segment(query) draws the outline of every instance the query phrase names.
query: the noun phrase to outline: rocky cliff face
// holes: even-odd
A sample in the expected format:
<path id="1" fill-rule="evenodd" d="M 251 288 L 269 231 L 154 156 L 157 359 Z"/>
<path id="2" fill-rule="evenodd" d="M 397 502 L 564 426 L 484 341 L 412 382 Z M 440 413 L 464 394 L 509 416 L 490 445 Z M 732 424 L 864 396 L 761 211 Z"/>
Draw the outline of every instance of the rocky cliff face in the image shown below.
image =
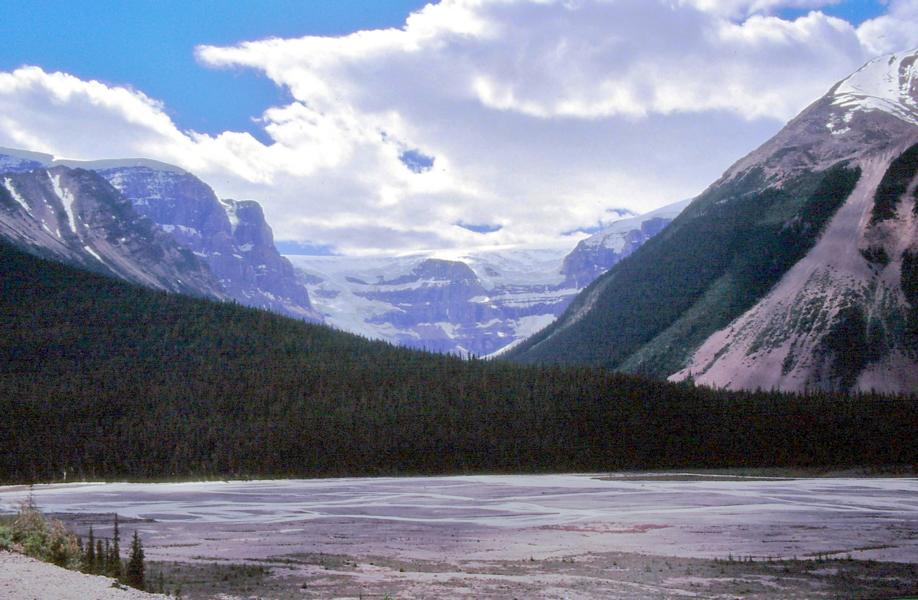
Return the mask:
<path id="1" fill-rule="evenodd" d="M 8 170 L 0 175 L 0 233 L 14 245 L 33 253 L 158 289 L 217 298 L 226 298 L 219 283 L 204 263 L 133 209 L 130 203 L 102 177 L 91 171 L 60 166 L 47 168 L 32 160 L 18 161 L 7 157 L 2 167 Z"/>
<path id="2" fill-rule="evenodd" d="M 10 183 L 6 190 L 9 207 L 19 206 L 26 214 L 6 217 L 4 234 L 28 245 L 32 251 L 155 287 L 224 299 L 310 321 L 321 321 L 321 316 L 312 308 L 307 290 L 300 282 L 291 264 L 276 251 L 272 233 L 259 204 L 249 201 L 219 200 L 211 188 L 193 175 L 171 165 L 143 159 L 113 160 L 85 162 L 55 160 L 49 155 L 0 148 L 0 172 Z M 75 221 L 59 230 L 50 226 L 47 203 L 69 206 L 70 184 L 78 179 Z M 56 197 L 43 183 L 45 170 L 66 181 Z M 114 249 L 101 240 L 117 240 L 123 237 L 133 245 Z M 99 233 L 84 240 L 81 236 L 90 234 L 91 224 Z M 26 206 L 40 217 L 30 220 Z M 134 238 L 116 233 L 123 230 L 135 233 Z"/>
<path id="3" fill-rule="evenodd" d="M 665 206 L 649 213 L 619 220 L 588 238 L 579 242 L 572 252 L 565 257 L 561 270 L 567 286 L 581 290 L 610 268 L 631 254 L 652 237 L 659 233 L 689 204 L 689 200 Z"/>
<path id="4" fill-rule="evenodd" d="M 918 390 L 918 335 L 914 273 L 918 244 L 915 201 L 918 172 L 918 51 L 879 58 L 841 82 L 787 125 L 777 136 L 734 165 L 661 234 L 603 276 L 576 299 L 559 323 L 526 344 L 514 357 L 524 361 L 583 361 L 730 388 L 833 389 L 880 389 L 888 391 Z"/>
<path id="5" fill-rule="evenodd" d="M 208 265 L 229 297 L 243 304 L 317 322 L 322 318 L 312 307 L 306 288 L 298 281 L 291 264 L 278 253 L 274 245 L 273 235 L 259 204 L 249 201 L 219 200 L 211 188 L 193 175 L 175 168 L 125 165 L 103 166 L 97 171 L 129 199 L 139 213 L 149 218 L 184 247 L 189 248 Z"/>

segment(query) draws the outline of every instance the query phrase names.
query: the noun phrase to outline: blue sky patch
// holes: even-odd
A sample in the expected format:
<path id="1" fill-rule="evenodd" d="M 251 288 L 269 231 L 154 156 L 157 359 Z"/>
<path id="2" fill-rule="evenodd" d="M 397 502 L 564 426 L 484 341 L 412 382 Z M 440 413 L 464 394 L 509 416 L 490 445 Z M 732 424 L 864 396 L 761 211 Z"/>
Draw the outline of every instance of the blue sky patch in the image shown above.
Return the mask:
<path id="1" fill-rule="evenodd" d="M 285 255 L 322 256 L 335 256 L 339 255 L 334 246 L 326 244 L 314 244 L 307 242 L 303 242 L 284 240 L 275 241 L 275 246 L 280 253 Z"/>
<path id="2" fill-rule="evenodd" d="M 825 6 L 819 9 L 822 13 L 844 19 L 856 26 L 867 20 L 877 17 L 885 13 L 888 7 L 884 1 L 880 0 L 843 0 L 837 4 Z M 776 15 L 784 19 L 792 20 L 809 13 L 812 9 L 787 8 L 777 11 Z"/>
<path id="3" fill-rule="evenodd" d="M 472 224 L 459 221 L 456 225 L 470 231 L 481 234 L 493 233 L 499 231 L 503 228 L 502 225 L 496 224 Z"/>
<path id="4" fill-rule="evenodd" d="M 400 161 L 410 170 L 415 173 L 422 173 L 430 170 L 433 166 L 435 158 L 427 155 L 416 149 L 403 151 L 399 156 Z"/>
<path id="5" fill-rule="evenodd" d="M 0 70 L 12 70 L 23 65 L 37 65 L 48 71 L 64 71 L 86 80 L 95 79 L 111 85 L 127 85 L 161 101 L 179 129 L 218 134 L 227 130 L 248 132 L 267 144 L 270 140 L 256 120 L 267 108 L 289 103 L 290 94 L 254 70 L 212 70 L 197 63 L 193 49 L 198 45 L 228 45 L 271 37 L 292 38 L 309 35 L 338 36 L 361 30 L 403 26 L 409 13 L 423 7 L 428 0 L 216 0 L 192 2 L 185 0 L 94 0 L 90 2 L 44 2 L 33 0 L 4 0 L 0 31 L 3 49 L 0 53 Z"/>

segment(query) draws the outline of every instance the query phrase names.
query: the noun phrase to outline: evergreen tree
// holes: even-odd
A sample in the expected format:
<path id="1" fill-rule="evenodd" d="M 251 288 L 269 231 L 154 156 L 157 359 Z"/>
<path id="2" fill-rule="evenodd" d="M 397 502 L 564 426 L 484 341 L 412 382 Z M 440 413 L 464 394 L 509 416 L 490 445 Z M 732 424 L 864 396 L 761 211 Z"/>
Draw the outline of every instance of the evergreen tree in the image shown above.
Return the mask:
<path id="1" fill-rule="evenodd" d="M 116 513 L 114 520 L 114 524 L 112 540 L 109 559 L 108 560 L 108 572 L 109 576 L 120 579 L 122 575 L 122 567 L 120 553 L 120 541 L 119 524 L 117 515 Z"/>
<path id="2" fill-rule="evenodd" d="M 96 573 L 96 558 L 94 532 L 92 526 L 90 526 L 86 548 L 83 558 L 83 571 L 87 573 Z"/>
<path id="3" fill-rule="evenodd" d="M 111 567 L 111 546 L 110 541 L 106 539 L 100 567 L 100 574 L 110 575 Z"/>
<path id="4" fill-rule="evenodd" d="M 132 541 L 130 557 L 127 566 L 125 577 L 125 583 L 134 588 L 143 590 L 145 587 L 145 576 L 144 553 L 141 541 L 135 529 Z"/>

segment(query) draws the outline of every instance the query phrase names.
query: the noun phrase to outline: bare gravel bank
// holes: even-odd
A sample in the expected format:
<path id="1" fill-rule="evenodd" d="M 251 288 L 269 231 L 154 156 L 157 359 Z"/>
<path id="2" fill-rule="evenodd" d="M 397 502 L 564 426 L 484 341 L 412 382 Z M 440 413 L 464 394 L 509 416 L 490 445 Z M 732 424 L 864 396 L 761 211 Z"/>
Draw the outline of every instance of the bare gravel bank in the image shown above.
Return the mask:
<path id="1" fill-rule="evenodd" d="M 164 599 L 168 597 L 157 594 L 150 594 L 129 588 L 112 587 L 115 582 L 112 578 L 84 574 L 68 570 L 16 553 L 0 551 L 0 598 L 7 600 L 143 600 Z"/>

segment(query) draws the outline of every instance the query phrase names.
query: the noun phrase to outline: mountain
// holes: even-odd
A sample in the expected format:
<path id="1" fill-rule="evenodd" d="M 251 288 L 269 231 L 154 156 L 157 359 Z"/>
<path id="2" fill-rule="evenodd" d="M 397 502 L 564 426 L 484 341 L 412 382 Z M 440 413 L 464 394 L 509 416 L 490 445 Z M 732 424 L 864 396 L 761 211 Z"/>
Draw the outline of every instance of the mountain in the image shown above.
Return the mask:
<path id="1" fill-rule="evenodd" d="M 102 193 L 108 200 L 98 205 L 97 219 L 108 211 L 108 228 L 139 227 L 138 222 L 145 221 L 147 229 L 156 230 L 154 247 L 145 250 L 149 255 L 163 255 L 166 262 L 154 282 L 137 274 L 156 269 L 150 260 L 132 265 L 130 256 L 119 261 L 120 269 L 107 269 L 128 280 L 161 288 L 224 299 L 306 320 L 317 321 L 322 317 L 312 308 L 306 288 L 301 284 L 291 264 L 279 254 L 274 245 L 273 234 L 257 202 L 218 199 L 212 189 L 196 177 L 177 167 L 156 161 L 140 159 L 89 161 L 60 161 L 48 155 L 0 148 L 0 169 L 10 181 L 28 179 L 43 169 L 59 172 L 80 172 L 85 178 L 95 178 L 95 192 L 87 187 L 88 193 Z M 59 243 L 29 229 L 27 220 L 8 221 L 7 237 L 27 239 L 33 249 L 51 249 L 51 255 L 85 266 L 93 264 L 92 260 L 77 257 L 97 250 L 94 243 L 74 243 L 70 253 L 61 254 Z M 168 251 L 158 248 L 165 241 L 204 274 L 196 278 L 170 267 Z M 34 199 L 29 195 L 40 188 L 19 186 L 17 193 L 24 203 L 44 202 L 47 194 Z M 94 201 L 87 195 L 78 202 L 79 206 Z M 135 244 L 134 254 L 139 256 L 143 243 Z M 115 235 L 106 229 L 107 237 Z"/>
<path id="2" fill-rule="evenodd" d="M 39 255 L 55 259 L 158 289 L 225 299 L 221 286 L 204 263 L 145 218 L 138 214 L 127 200 L 103 178 L 91 171 L 60 166 L 45 168 L 32 160 L 18 161 L 0 155 L 5 173 L 0 176 L 0 234 L 17 246 Z"/>
<path id="3" fill-rule="evenodd" d="M 565 257 L 561 270 L 567 286 L 582 290 L 600 275 L 632 253 L 652 237 L 662 231 L 689 204 L 690 200 L 671 204 L 645 214 L 633 216 L 613 222 L 610 226 L 579 242 L 572 252 Z"/>
<path id="4" fill-rule="evenodd" d="M 579 290 L 661 230 L 686 205 L 681 202 L 638 217 L 624 209 L 609 210 L 609 217 L 620 218 L 580 243 L 568 256 L 558 249 L 485 251 L 446 255 L 439 253 L 387 258 L 281 256 L 274 245 L 273 234 L 258 203 L 219 199 L 203 181 L 178 167 L 146 159 L 105 160 L 88 162 L 55 160 L 51 155 L 0 148 L 0 171 L 22 174 L 41 168 L 78 168 L 100 175 L 129 201 L 136 216 L 146 217 L 181 249 L 190 250 L 212 275 L 209 282 L 187 286 L 199 294 L 222 298 L 306 320 L 327 322 L 343 330 L 411 347 L 465 355 L 489 355 L 506 350 L 557 319 Z M 169 290 L 169 274 L 160 277 Z M 51 242 L 33 240 L 35 248 Z M 93 262 L 87 259 L 73 264 L 87 265 Z M 290 261 L 297 263 L 299 274 Z"/>
<path id="5" fill-rule="evenodd" d="M 565 287 L 560 267 L 564 254 L 562 249 L 489 251 L 451 255 L 422 254 L 397 257 L 287 256 L 300 272 L 314 302 L 328 323 L 343 330 L 409 347 L 466 355 L 488 355 L 539 330 L 557 317 L 578 290 Z"/>
<path id="6" fill-rule="evenodd" d="M 397 257 L 287 256 L 301 273 L 316 308 L 322 313 L 326 322 L 340 329 L 410 347 L 466 355 L 486 356 L 505 351 L 554 321 L 582 288 L 666 226 L 688 203 L 683 201 L 637 217 L 625 212 L 630 217 L 616 221 L 578 244 L 567 256 L 567 248 L 484 250 L 453 254 L 433 253 Z"/>
<path id="7" fill-rule="evenodd" d="M 518 347 L 509 357 L 524 362 L 580 362 L 730 388 L 753 388 L 915 391 L 918 387 L 918 244 L 915 213 L 918 160 L 918 50 L 874 59 L 811 105 L 768 142 L 735 164 L 663 231 L 584 290 L 557 322 Z"/>
<path id="8" fill-rule="evenodd" d="M 307 289 L 299 282 L 292 266 L 275 248 L 272 231 L 259 204 L 253 201 L 220 200 L 209 186 L 193 175 L 180 169 L 166 165 L 142 164 L 89 163 L 131 202 L 137 212 L 149 218 L 184 247 L 189 248 L 209 266 L 228 296 L 244 305 L 268 310 L 301 319 L 319 321 L 322 317 L 312 308 Z"/>
<path id="9" fill-rule="evenodd" d="M 850 402 L 836 395 L 793 396 L 718 391 L 585 368 L 539 368 L 429 354 L 366 340 L 328 328 L 233 304 L 160 292 L 21 253 L 0 240 L 0 441 L 0 483 L 39 482 L 48 480 L 255 478 L 494 472 L 542 472 L 703 467 L 910 465 L 918 459 L 918 439 L 913 435 L 918 398 L 886 398 L 867 395 Z"/>

